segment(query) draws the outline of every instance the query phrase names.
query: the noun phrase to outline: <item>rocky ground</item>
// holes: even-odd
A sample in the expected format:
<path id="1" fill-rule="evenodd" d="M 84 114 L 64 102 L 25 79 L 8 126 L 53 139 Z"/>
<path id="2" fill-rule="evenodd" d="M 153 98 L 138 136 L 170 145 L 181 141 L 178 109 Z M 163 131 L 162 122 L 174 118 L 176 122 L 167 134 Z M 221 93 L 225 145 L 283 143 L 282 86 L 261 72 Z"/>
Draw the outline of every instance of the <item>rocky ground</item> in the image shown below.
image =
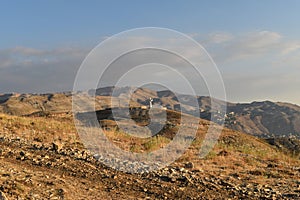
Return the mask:
<path id="1" fill-rule="evenodd" d="M 299 161 L 282 154 L 266 144 L 251 137 L 227 130 L 220 139 L 218 147 L 204 159 L 199 159 L 196 154 L 196 147 L 171 165 L 157 171 L 140 174 L 130 174 L 114 170 L 104 165 L 90 153 L 82 147 L 73 145 L 67 145 L 65 141 L 61 143 L 28 138 L 20 137 L 18 130 L 13 134 L 13 127 L 18 126 L 19 131 L 32 120 L 37 121 L 39 119 L 31 119 L 23 121 L 18 118 L 4 116 L 1 120 L 6 122 L 1 124 L 0 143 L 0 188 L 2 199 L 126 199 L 300 199 L 300 170 Z M 276 156 L 262 156 L 249 149 L 239 147 L 242 140 L 246 140 L 256 149 L 263 149 L 268 155 L 272 153 Z M 18 124 L 13 121 L 19 120 Z M 127 163 L 128 167 L 132 166 Z"/>
<path id="2" fill-rule="evenodd" d="M 193 162 L 182 163 L 178 162 L 170 166 L 155 172 L 140 174 L 127 174 L 113 170 L 103 165 L 87 152 L 76 149 L 58 149 L 55 144 L 48 146 L 33 144 L 21 139 L 12 139 L 1 135 L 0 140 L 1 155 L 0 174 L 1 185 L 0 189 L 6 195 L 8 199 L 230 199 L 228 198 L 237 199 L 241 198 L 256 199 L 295 199 L 300 198 L 300 183 L 299 179 L 300 167 L 284 166 L 280 166 L 280 170 L 292 179 L 286 179 L 276 178 L 277 182 L 271 182 L 268 184 L 261 184 L 258 182 L 248 181 L 237 172 L 229 175 L 222 175 L 222 171 L 221 167 L 218 171 L 210 171 L 195 166 Z M 263 172 L 252 170 L 246 177 L 246 179 L 260 179 Z M 274 171 L 278 166 L 266 163 L 267 170 Z M 218 165 L 210 163 L 214 168 Z"/>

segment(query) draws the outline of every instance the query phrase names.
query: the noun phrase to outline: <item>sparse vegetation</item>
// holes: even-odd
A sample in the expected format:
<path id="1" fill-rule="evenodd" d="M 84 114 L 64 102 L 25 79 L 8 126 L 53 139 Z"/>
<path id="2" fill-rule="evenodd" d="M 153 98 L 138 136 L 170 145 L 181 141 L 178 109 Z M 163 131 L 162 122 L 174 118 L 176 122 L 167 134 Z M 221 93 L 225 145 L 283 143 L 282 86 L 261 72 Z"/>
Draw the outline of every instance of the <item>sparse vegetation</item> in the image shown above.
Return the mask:
<path id="1" fill-rule="evenodd" d="M 143 197 L 148 196 L 155 198 L 161 194 L 162 198 L 171 188 L 169 183 L 172 182 L 173 193 L 168 193 L 169 198 L 179 198 L 197 197 L 200 187 L 207 195 L 211 195 L 215 198 L 231 197 L 241 197 L 246 194 L 253 198 L 274 194 L 277 198 L 297 187 L 297 183 L 292 181 L 300 178 L 299 160 L 262 140 L 249 135 L 227 129 L 223 130 L 218 142 L 205 158 L 199 159 L 199 151 L 210 122 L 200 120 L 196 137 L 187 151 L 174 163 L 166 169 L 140 177 L 118 172 L 101 165 L 88 153 L 75 129 L 72 116 L 67 114 L 52 115 L 41 117 L 22 117 L 0 114 L 0 132 L 1 136 L 0 147 L 1 160 L 5 163 L 0 166 L 0 189 L 13 198 L 19 196 L 30 199 L 30 194 L 36 193 L 46 197 L 54 196 L 67 199 L 74 199 L 73 190 L 79 191 L 79 195 L 86 198 L 95 197 L 101 192 L 101 197 L 109 197 L 113 194 L 117 197 L 128 197 L 128 192 L 133 196 Z M 103 134 L 115 145 L 124 150 L 137 153 L 150 152 L 161 148 L 170 143 L 180 124 L 179 113 L 172 110 L 168 116 L 168 125 L 158 134 L 149 138 L 139 138 L 128 134 L 117 127 L 115 122 L 111 120 L 102 120 L 102 126 L 106 129 Z M 94 127 L 90 126 L 87 134 L 93 139 L 98 138 Z M 111 188 L 105 193 L 101 188 L 109 188 L 115 187 L 118 193 L 112 192 Z M 33 185 L 26 183 L 30 179 Z M 182 188 L 189 191 L 183 193 Z M 141 183 L 144 188 L 141 193 Z M 43 190 L 39 189 L 38 185 L 42 186 Z M 264 185 L 270 185 L 265 190 Z M 282 186 L 288 184 L 288 189 Z M 146 193 L 149 189 L 153 193 Z M 8 171 L 14 168 L 14 172 Z M 28 169 L 25 173 L 23 168 Z M 127 187 L 122 186 L 127 183 Z"/>

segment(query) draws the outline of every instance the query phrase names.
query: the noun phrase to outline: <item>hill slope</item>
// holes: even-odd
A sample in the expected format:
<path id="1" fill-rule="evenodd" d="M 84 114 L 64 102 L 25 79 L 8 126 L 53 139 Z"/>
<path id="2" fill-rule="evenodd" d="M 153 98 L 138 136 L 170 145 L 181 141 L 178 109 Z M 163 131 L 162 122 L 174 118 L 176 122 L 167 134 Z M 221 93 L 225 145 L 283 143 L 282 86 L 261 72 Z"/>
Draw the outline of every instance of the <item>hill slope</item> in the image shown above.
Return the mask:
<path id="1" fill-rule="evenodd" d="M 244 104 L 223 102 L 214 99 L 218 108 L 227 106 L 227 115 L 225 123 L 226 127 L 260 137 L 279 137 L 292 135 L 300 138 L 300 107 L 294 104 L 267 101 Z M 90 91 L 90 94 L 96 93 L 96 109 L 98 110 L 112 107 L 122 107 L 127 105 L 123 100 L 127 98 L 130 91 L 133 93 L 130 99 L 130 105 L 134 106 L 149 105 L 149 97 L 153 98 L 155 104 L 159 104 L 173 110 L 183 109 L 182 111 L 192 114 L 195 110 L 191 102 L 193 98 L 191 95 L 174 94 L 172 91 L 155 91 L 144 88 L 135 88 L 129 87 L 121 88 L 117 88 L 113 97 L 111 97 L 114 87 L 99 88 L 96 92 Z M 71 107 L 72 97 L 71 93 L 58 93 L 54 94 L 8 94 L 0 95 L 0 112 L 15 115 L 33 115 L 59 113 L 66 113 L 71 112 Z M 210 120 L 211 110 L 211 98 L 207 97 L 197 97 L 201 114 L 200 117 L 204 119 Z M 86 98 L 93 98 L 91 96 L 86 95 Z M 220 114 L 221 119 L 224 114 Z"/>
<path id="2" fill-rule="evenodd" d="M 10 199 L 22 198 L 26 199 L 140 199 L 148 198 L 153 199 L 242 199 L 274 199 L 300 198 L 299 182 L 300 176 L 299 161 L 275 149 L 263 141 L 248 135 L 227 129 L 223 131 L 218 143 L 210 154 L 205 159 L 199 159 L 198 151 L 208 127 L 209 121 L 200 120 L 196 139 L 193 144 L 185 154 L 170 166 L 155 172 L 140 174 L 127 174 L 108 168 L 95 159 L 82 145 L 73 125 L 71 115 L 62 115 L 54 117 L 19 117 L 0 114 L 0 148 L 1 152 L 0 177 L 0 190 Z M 130 138 L 117 131 L 107 131 L 106 134 L 114 144 L 131 151 L 149 151 L 154 149 L 145 148 L 154 138 L 150 138 L 142 143 L 134 138 Z M 153 147 L 160 148 L 160 143 L 151 143 Z M 175 111 L 173 117 L 177 118 Z"/>

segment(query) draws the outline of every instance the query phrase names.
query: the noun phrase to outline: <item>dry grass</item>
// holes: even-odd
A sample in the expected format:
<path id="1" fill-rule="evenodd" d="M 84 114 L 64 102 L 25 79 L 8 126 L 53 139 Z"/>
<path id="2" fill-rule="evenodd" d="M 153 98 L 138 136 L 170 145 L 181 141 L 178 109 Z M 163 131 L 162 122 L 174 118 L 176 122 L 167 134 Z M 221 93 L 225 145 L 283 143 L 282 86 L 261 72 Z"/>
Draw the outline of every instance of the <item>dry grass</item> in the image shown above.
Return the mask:
<path id="1" fill-rule="evenodd" d="M 246 166 L 251 167 L 264 166 L 266 162 L 282 162 L 286 164 L 296 164 L 300 162 L 298 160 L 275 149 L 261 140 L 251 136 L 237 132 L 228 129 L 224 129 L 218 142 L 211 152 L 201 161 L 205 162 L 206 161 L 218 163 L 221 165 L 229 166 L 233 169 L 240 166 Z M 82 146 L 82 144 L 76 130 L 71 116 L 47 117 L 19 117 L 2 114 L 0 114 L 0 134 L 9 134 L 15 137 L 21 137 L 29 140 L 43 143 L 47 143 L 55 141 L 60 141 L 64 142 L 68 145 Z M 138 153 L 141 152 L 150 152 L 164 147 L 171 142 L 171 139 L 167 138 L 162 135 L 158 135 L 148 138 L 140 138 L 128 135 L 129 134 L 117 129 L 104 131 L 105 136 L 117 146 L 124 150 Z M 199 150 L 208 127 L 209 122 L 201 121 L 196 138 L 189 149 L 178 161 L 199 161 Z M 229 153 L 226 155 L 222 155 L 221 151 Z M 94 132 L 93 128 L 91 128 L 90 133 Z"/>
<path id="2" fill-rule="evenodd" d="M 149 152 L 162 148 L 170 142 L 170 139 L 167 138 L 159 135 L 148 138 L 140 138 L 131 136 L 119 130 L 113 130 L 111 131 L 106 131 L 104 132 L 107 138 L 115 144 L 124 150 L 125 150 L 137 153 L 142 152 Z"/>
<path id="3" fill-rule="evenodd" d="M 67 143 L 76 143 L 79 139 L 77 134 L 73 123 L 71 117 L 61 117 L 57 118 L 47 117 L 19 117 L 2 114 L 0 114 L 0 133 L 13 136 L 14 137 L 19 137 L 24 138 L 28 140 L 45 143 L 53 142 L 58 140 Z"/>

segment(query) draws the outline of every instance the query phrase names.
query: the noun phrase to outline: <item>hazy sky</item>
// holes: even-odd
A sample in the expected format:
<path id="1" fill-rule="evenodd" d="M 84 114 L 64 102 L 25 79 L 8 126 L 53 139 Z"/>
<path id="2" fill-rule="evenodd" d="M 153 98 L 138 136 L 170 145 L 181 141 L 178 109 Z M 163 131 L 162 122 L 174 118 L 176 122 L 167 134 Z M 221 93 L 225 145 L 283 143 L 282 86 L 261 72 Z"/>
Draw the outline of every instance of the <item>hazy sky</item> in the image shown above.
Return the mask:
<path id="1" fill-rule="evenodd" d="M 72 89 L 75 75 L 82 61 L 90 50 L 106 38 L 112 35 L 129 29 L 141 27 L 161 27 L 173 29 L 189 35 L 205 47 L 218 66 L 224 79 L 228 100 L 236 102 L 248 102 L 256 100 L 264 100 L 285 101 L 300 104 L 299 86 L 300 82 L 300 0 L 286 0 L 242 1 L 238 0 L 178 1 L 145 1 L 141 0 L 131 1 L 55 1 L 20 1 L 9 0 L 0 2 L 0 93 L 11 92 L 37 92 L 64 91 Z"/>

